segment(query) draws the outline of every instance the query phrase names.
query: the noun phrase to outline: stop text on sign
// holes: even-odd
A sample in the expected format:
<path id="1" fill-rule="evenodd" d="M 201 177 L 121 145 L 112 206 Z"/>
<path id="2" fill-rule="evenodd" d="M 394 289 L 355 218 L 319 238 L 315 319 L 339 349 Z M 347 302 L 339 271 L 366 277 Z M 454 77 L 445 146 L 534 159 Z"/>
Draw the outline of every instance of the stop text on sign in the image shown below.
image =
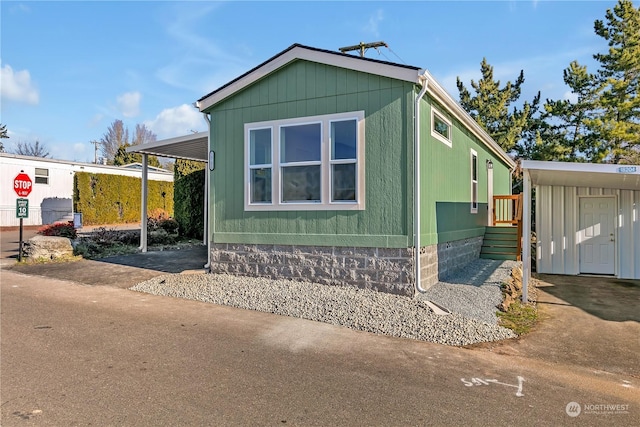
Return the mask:
<path id="1" fill-rule="evenodd" d="M 32 185 L 32 182 L 22 181 L 15 181 L 14 186 L 15 189 L 30 189 Z"/>

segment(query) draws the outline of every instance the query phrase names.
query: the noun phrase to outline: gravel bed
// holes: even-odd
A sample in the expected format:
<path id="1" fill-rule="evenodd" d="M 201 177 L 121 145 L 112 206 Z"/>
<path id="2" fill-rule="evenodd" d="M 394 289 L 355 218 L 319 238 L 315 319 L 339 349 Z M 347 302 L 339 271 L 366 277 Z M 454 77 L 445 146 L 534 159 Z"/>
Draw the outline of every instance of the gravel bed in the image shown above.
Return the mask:
<path id="1" fill-rule="evenodd" d="M 433 342 L 442 344 L 459 346 L 482 342 L 512 338 L 516 336 L 511 330 L 489 323 L 455 313 L 448 315 L 436 315 L 423 299 L 400 296 L 375 291 L 284 280 L 278 280 L 217 274 L 172 274 L 157 277 L 133 286 L 131 290 L 147 293 L 195 300 L 301 318 L 343 326 L 362 331 Z"/>
<path id="2" fill-rule="evenodd" d="M 517 261 L 506 261 L 482 259 L 477 259 L 452 274 L 417 296 L 418 299 L 427 299 L 448 310 L 468 318 L 474 319 L 491 324 L 497 324 L 496 308 L 502 301 L 501 283 L 510 275 L 513 268 L 517 265 Z"/>

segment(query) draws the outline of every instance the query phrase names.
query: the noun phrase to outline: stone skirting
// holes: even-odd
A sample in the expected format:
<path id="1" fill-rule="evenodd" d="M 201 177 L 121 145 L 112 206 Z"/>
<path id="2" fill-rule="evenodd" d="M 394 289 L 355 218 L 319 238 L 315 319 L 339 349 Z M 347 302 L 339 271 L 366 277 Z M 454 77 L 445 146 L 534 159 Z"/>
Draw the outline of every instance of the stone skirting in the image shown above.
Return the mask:
<path id="1" fill-rule="evenodd" d="M 479 237 L 471 238 L 424 247 L 422 247 L 420 252 L 421 262 L 421 285 L 422 289 L 427 289 L 439 281 L 445 278 L 454 271 L 462 267 L 472 261 L 479 258 L 483 237 Z"/>
<path id="2" fill-rule="evenodd" d="M 373 248 L 267 245 L 221 244 L 212 244 L 210 269 L 211 273 L 221 273 L 278 279 L 291 279 L 331 285 L 350 286 L 409 296 L 414 296 L 413 248 Z"/>
<path id="3" fill-rule="evenodd" d="M 292 279 L 330 285 L 349 286 L 409 296 L 413 296 L 415 292 L 414 265 L 413 248 L 373 248 L 237 244 L 213 244 L 211 249 L 210 272 L 278 279 Z M 420 250 L 421 264 L 421 288 L 427 289 L 452 272 L 479 257 L 483 237 L 478 237 L 424 247 Z"/>

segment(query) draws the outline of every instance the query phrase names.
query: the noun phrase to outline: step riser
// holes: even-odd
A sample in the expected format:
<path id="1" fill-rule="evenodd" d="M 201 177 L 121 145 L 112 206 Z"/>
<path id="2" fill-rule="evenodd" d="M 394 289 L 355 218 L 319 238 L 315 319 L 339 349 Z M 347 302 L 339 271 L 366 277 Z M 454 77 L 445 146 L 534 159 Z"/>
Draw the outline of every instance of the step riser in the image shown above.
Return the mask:
<path id="1" fill-rule="evenodd" d="M 515 261 L 517 260 L 517 256 L 516 255 L 504 254 L 480 254 L 480 258 L 484 259 L 503 260 L 511 260 Z"/>

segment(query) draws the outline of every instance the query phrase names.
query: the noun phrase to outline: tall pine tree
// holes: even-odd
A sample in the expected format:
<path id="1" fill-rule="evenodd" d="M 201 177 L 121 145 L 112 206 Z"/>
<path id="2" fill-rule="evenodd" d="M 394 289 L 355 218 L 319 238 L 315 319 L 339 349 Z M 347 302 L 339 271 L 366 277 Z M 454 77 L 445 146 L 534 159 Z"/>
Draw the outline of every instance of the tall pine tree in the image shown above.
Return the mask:
<path id="1" fill-rule="evenodd" d="M 589 125 L 595 117 L 596 95 L 594 88 L 596 77 L 588 72 L 586 66 L 580 65 L 577 61 L 573 61 L 563 72 L 563 79 L 565 83 L 571 90 L 574 100 L 547 100 L 543 106 L 542 123 L 539 128 L 540 132 L 541 145 L 549 157 L 543 160 L 580 161 L 599 161 L 607 154 L 602 145 L 597 143 L 596 135 Z"/>
<path id="2" fill-rule="evenodd" d="M 627 162 L 631 159 L 636 158 L 640 144 L 640 99 L 638 95 L 640 90 L 640 8 L 635 8 L 631 0 L 619 0 L 615 7 L 606 11 L 605 21 L 596 20 L 594 24 L 595 33 L 607 41 L 609 47 L 608 52 L 593 55 L 600 65 L 597 75 L 597 88 L 600 116 L 587 121 L 588 125 L 600 136 L 600 142 L 608 153 L 608 160 L 614 163 Z"/>
<path id="3" fill-rule="evenodd" d="M 519 99 L 521 94 L 521 86 L 524 82 L 524 74 L 522 70 L 515 82 L 508 81 L 504 86 L 500 88 L 500 81 L 494 81 L 493 67 L 483 58 L 481 65 L 482 78 L 477 82 L 471 80 L 471 86 L 476 93 L 472 94 L 464 85 L 458 76 L 457 85 L 459 92 L 461 105 L 488 133 L 505 151 L 509 152 L 513 150 L 525 131 L 529 126 L 533 116 L 538 109 L 540 94 L 535 97 L 532 103 L 525 102 L 520 110 L 514 105 Z"/>

